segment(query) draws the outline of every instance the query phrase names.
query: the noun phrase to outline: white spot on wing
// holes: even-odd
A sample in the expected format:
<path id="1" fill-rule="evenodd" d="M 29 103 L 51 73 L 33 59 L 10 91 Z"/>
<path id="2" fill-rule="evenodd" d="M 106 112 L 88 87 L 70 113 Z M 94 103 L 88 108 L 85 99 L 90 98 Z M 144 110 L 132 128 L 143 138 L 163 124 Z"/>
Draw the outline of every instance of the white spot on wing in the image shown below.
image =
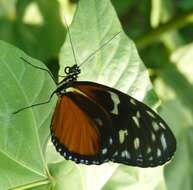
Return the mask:
<path id="1" fill-rule="evenodd" d="M 154 118 L 155 118 L 155 117 L 154 113 L 148 110 L 146 110 L 146 113 L 150 116 Z"/>
<path id="2" fill-rule="evenodd" d="M 137 111 L 136 116 L 138 118 L 140 118 L 140 113 L 141 112 Z"/>
<path id="3" fill-rule="evenodd" d="M 154 133 L 151 134 L 152 141 L 155 141 L 156 139 L 156 137 Z"/>
<path id="4" fill-rule="evenodd" d="M 118 152 L 117 151 L 111 156 L 113 157 L 118 156 Z"/>
<path id="5" fill-rule="evenodd" d="M 139 148 L 140 144 L 140 140 L 137 136 L 134 140 L 134 148 L 137 149 Z"/>
<path id="6" fill-rule="evenodd" d="M 126 150 L 121 153 L 121 157 L 123 157 L 124 159 L 124 157 L 128 159 L 130 158 L 130 155 L 128 151 Z"/>
<path id="7" fill-rule="evenodd" d="M 102 126 L 103 124 L 102 120 L 99 118 L 95 118 L 97 119 L 94 119 L 99 126 Z"/>
<path id="8" fill-rule="evenodd" d="M 166 128 L 162 122 L 160 122 L 159 124 L 163 129 L 167 129 Z"/>
<path id="9" fill-rule="evenodd" d="M 87 97 L 87 95 L 81 91 L 76 88 L 70 87 L 69 86 L 66 90 L 66 93 L 71 92 L 78 92 L 76 93 L 81 94 L 86 97 Z M 61 86 L 63 85 L 63 83 L 60 85 L 58 86 Z"/>
<path id="10" fill-rule="evenodd" d="M 151 152 L 151 148 L 149 146 L 147 149 L 147 153 L 150 153 Z"/>
<path id="11" fill-rule="evenodd" d="M 106 154 L 107 152 L 107 148 L 105 148 L 102 150 L 102 154 Z"/>
<path id="12" fill-rule="evenodd" d="M 157 149 L 157 156 L 160 157 L 161 155 L 161 150 L 159 149 Z"/>
<path id="13" fill-rule="evenodd" d="M 122 156 L 124 159 L 125 155 L 125 153 L 124 150 L 121 154 L 121 158 Z"/>
<path id="14" fill-rule="evenodd" d="M 138 118 L 134 116 L 132 118 L 138 128 L 140 128 Z"/>
<path id="15" fill-rule="evenodd" d="M 111 144 L 113 144 L 113 139 L 111 137 L 109 140 L 109 144 L 113 145 Z"/>
<path id="16" fill-rule="evenodd" d="M 137 160 L 139 162 L 143 162 L 143 159 L 140 157 L 138 157 Z"/>
<path id="17" fill-rule="evenodd" d="M 161 136 L 161 143 L 164 151 L 165 150 L 167 149 L 167 144 L 163 133 Z"/>
<path id="18" fill-rule="evenodd" d="M 130 98 L 130 103 L 133 103 L 131 104 L 136 105 L 136 103 L 134 99 Z"/>
<path id="19" fill-rule="evenodd" d="M 113 99 L 114 106 L 113 110 L 110 112 L 116 115 L 118 115 L 118 105 L 120 104 L 120 100 L 118 95 L 109 91 L 108 91 L 111 96 L 112 101 Z"/>
<path id="20" fill-rule="evenodd" d="M 125 154 L 127 159 L 129 159 L 131 157 L 128 151 L 124 151 L 127 152 Z"/>
<path id="21" fill-rule="evenodd" d="M 60 91 L 60 93 L 65 94 L 66 91 L 64 89 Z"/>
<path id="22" fill-rule="evenodd" d="M 123 142 L 124 144 L 125 138 L 128 134 L 127 130 L 119 130 L 119 141 L 122 145 Z"/>
<path id="23" fill-rule="evenodd" d="M 158 124 L 154 121 L 153 120 L 152 125 L 155 131 L 158 131 L 160 128 Z"/>

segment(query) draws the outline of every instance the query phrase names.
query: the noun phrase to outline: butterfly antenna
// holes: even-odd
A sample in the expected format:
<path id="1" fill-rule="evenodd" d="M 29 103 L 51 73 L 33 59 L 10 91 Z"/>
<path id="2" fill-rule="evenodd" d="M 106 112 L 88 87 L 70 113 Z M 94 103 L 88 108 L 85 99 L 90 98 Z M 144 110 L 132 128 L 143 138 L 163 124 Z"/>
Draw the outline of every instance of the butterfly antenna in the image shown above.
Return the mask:
<path id="1" fill-rule="evenodd" d="M 43 105 L 49 103 L 50 103 L 50 102 L 52 98 L 55 93 L 55 90 L 50 96 L 48 100 L 47 101 L 35 104 L 25 107 L 22 108 L 17 110 L 11 114 L 15 114 L 14 115 L 20 112 L 33 107 Z"/>
<path id="2" fill-rule="evenodd" d="M 87 61 L 91 58 L 103 48 L 109 43 L 117 36 L 122 32 L 120 31 L 113 36 L 113 37 L 108 40 L 97 49 L 86 58 L 79 66 L 81 66 Z"/>
<path id="3" fill-rule="evenodd" d="M 57 86 L 57 83 L 54 78 L 51 72 L 48 70 L 44 68 L 34 65 L 24 58 L 22 57 L 19 58 L 22 59 L 24 62 L 37 69 L 43 70 L 47 72 L 56 84 Z"/>
<path id="4" fill-rule="evenodd" d="M 72 42 L 72 38 L 71 35 L 70 30 L 67 23 L 66 17 L 64 15 L 65 26 L 66 24 L 67 33 L 69 36 L 69 38 L 72 50 L 74 58 L 75 63 L 78 65 L 78 63 L 76 57 L 75 50 Z"/>

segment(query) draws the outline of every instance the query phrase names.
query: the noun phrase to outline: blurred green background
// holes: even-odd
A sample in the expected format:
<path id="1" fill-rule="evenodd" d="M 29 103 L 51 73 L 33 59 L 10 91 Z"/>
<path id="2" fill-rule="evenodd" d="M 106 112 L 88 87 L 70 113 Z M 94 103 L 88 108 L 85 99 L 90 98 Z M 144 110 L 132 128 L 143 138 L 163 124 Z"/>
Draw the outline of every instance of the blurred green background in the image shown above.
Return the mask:
<path id="1" fill-rule="evenodd" d="M 144 63 L 148 69 L 155 91 L 162 103 L 159 111 L 176 135 L 178 142 L 178 149 L 173 162 L 164 168 L 164 173 L 167 189 L 184 190 L 193 190 L 193 108 L 193 0 L 142 0 L 111 0 L 118 15 L 123 28 L 126 33 L 135 43 L 139 53 Z M 58 60 L 59 51 L 65 39 L 66 30 L 62 22 L 60 12 L 62 8 L 67 14 L 67 19 L 70 24 L 76 9 L 77 0 L 53 0 L 49 1 L 43 0 L 0 0 L 0 39 L 10 43 L 20 48 L 32 57 L 36 58 L 42 61 L 47 65 L 57 79 L 57 77 L 59 67 Z"/>

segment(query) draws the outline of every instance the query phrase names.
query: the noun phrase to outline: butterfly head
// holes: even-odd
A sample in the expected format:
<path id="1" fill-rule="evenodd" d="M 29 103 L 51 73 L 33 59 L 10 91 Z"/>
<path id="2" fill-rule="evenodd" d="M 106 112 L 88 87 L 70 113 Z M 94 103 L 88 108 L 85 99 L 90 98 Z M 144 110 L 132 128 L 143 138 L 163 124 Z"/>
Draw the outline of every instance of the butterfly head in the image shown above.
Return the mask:
<path id="1" fill-rule="evenodd" d="M 81 71 L 78 65 L 76 64 L 74 64 L 74 65 L 70 67 L 71 66 L 66 66 L 64 69 L 64 71 L 66 75 L 66 76 L 58 85 L 57 90 L 56 88 L 55 93 L 59 96 L 60 96 L 66 93 L 66 89 L 70 87 L 72 85 L 73 81 L 76 81 Z"/>
<path id="2" fill-rule="evenodd" d="M 70 67 L 71 66 L 66 66 L 64 69 L 65 74 L 70 75 L 76 74 L 76 75 L 80 74 L 81 71 L 79 66 L 76 64 L 74 64 L 74 65 Z"/>
<path id="3" fill-rule="evenodd" d="M 81 72 L 80 67 L 76 64 L 74 64 L 74 65 L 70 67 L 71 66 L 66 66 L 64 69 L 64 71 L 66 75 L 66 76 L 63 81 L 68 82 L 72 81 L 76 81 L 78 77 L 78 76 L 80 73 Z"/>
<path id="4" fill-rule="evenodd" d="M 70 67 L 71 66 L 66 66 L 64 69 L 64 73 L 65 71 L 66 77 L 58 84 L 67 83 L 72 81 L 76 81 L 78 77 L 78 76 L 81 72 L 80 67 L 76 64 L 74 64 L 74 65 Z"/>

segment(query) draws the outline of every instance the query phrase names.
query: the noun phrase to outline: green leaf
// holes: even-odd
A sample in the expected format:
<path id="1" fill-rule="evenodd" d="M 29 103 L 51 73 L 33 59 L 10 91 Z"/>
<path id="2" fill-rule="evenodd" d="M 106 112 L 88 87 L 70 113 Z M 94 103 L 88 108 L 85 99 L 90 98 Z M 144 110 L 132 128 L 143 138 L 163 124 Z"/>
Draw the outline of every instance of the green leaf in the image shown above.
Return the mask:
<path id="1" fill-rule="evenodd" d="M 174 159 L 172 163 L 167 167 L 166 168 L 165 174 L 166 178 L 166 183 L 168 187 L 169 190 L 175 189 L 176 190 L 182 190 L 180 189 L 188 190 L 192 190 L 193 186 L 192 180 L 193 176 L 192 160 L 193 156 L 193 152 L 192 148 L 193 144 L 193 129 L 192 127 L 190 128 L 181 128 L 180 132 L 177 139 L 179 143 L 178 144 L 178 148 Z"/>
<path id="2" fill-rule="evenodd" d="M 192 161 L 193 155 L 192 147 L 193 145 L 193 130 L 192 126 L 193 126 L 192 116 L 189 111 L 178 99 L 175 98 L 163 104 L 164 105 L 161 111 L 161 116 L 162 114 L 163 118 L 167 118 L 167 122 L 174 132 L 177 139 L 177 150 L 171 162 L 165 167 L 164 174 L 166 181 L 166 183 L 168 190 L 177 189 L 175 190 L 180 190 L 182 189 L 187 190 L 191 190 L 193 187 L 192 181 L 193 173 L 192 165 L 193 159 Z"/>
<path id="3" fill-rule="evenodd" d="M 58 56 L 59 50 L 61 46 L 64 41 L 65 35 L 65 29 L 60 16 L 60 4 L 55 0 L 51 1 L 18 1 L 15 7 L 11 4 L 14 8 L 15 12 L 9 12 L 9 4 L 4 3 L 5 8 L 6 6 L 8 16 L 10 14 L 12 16 L 3 17 L 2 18 L 0 14 L 0 39 L 9 42 L 22 49 L 30 55 L 39 59 L 47 61 L 54 58 Z M 35 22 L 38 16 L 39 14 L 40 22 Z"/>
<path id="4" fill-rule="evenodd" d="M 143 189 L 154 190 L 163 190 L 165 189 L 165 185 L 164 178 L 162 174 L 163 167 L 149 168 L 140 168 L 130 167 L 126 167 L 123 165 L 121 165 L 116 171 L 110 179 L 104 186 L 102 189 L 103 190 L 118 189 L 125 189 L 126 187 L 130 189 L 129 190 Z M 155 178 L 156 175 L 156 180 Z"/>
<path id="5" fill-rule="evenodd" d="M 54 185 L 54 189 L 59 190 L 70 189 L 77 190 L 75 189 L 81 190 L 85 190 L 85 187 L 84 180 L 82 180 L 84 177 L 84 170 L 81 170 L 80 167 L 71 161 L 62 161 L 64 162 L 60 162 L 49 164 L 49 168 L 50 172 L 54 179 L 55 184 Z"/>
<path id="6" fill-rule="evenodd" d="M 150 22 L 152 27 L 155 28 L 159 25 L 161 19 L 159 18 L 161 18 L 162 2 L 161 0 L 153 0 L 151 1 L 152 7 L 151 11 Z"/>
<path id="7" fill-rule="evenodd" d="M 46 101 L 54 88 L 54 84 L 48 75 L 48 74 L 43 71 L 36 69 L 22 61 L 19 57 L 23 57 L 35 65 L 44 66 L 43 64 L 31 58 L 20 50 L 0 40 L 0 79 L 1 83 L 0 104 L 0 124 L 1 128 L 0 141 L 0 189 L 13 188 L 17 186 L 24 186 L 28 184 L 40 184 L 49 183 L 49 172 L 44 158 L 43 151 L 45 148 L 49 132 L 50 115 L 52 111 L 54 100 L 49 104 L 42 106 L 31 108 L 14 115 L 13 112 L 21 108 L 37 103 Z"/>
<path id="8" fill-rule="evenodd" d="M 71 66 L 77 62 L 79 64 L 83 63 L 81 66 L 81 72 L 79 80 L 89 81 L 93 81 L 113 87 L 129 94 L 140 100 L 145 100 L 150 105 L 155 105 L 157 99 L 152 89 L 148 75 L 148 73 L 143 64 L 138 54 L 134 43 L 127 37 L 123 31 L 113 7 L 109 1 L 105 0 L 98 1 L 90 0 L 91 1 L 81 0 L 79 3 L 78 8 L 70 28 L 70 33 L 72 40 L 73 47 L 75 51 L 76 61 L 75 61 L 70 40 L 68 34 L 60 53 L 60 75 L 64 75 L 64 66 Z M 111 183 L 116 180 L 116 173 L 124 173 L 123 177 L 127 182 L 117 180 L 117 187 L 127 188 L 131 188 L 131 183 L 125 179 L 133 178 L 133 174 L 138 173 L 138 168 L 133 168 L 131 173 L 128 166 L 122 166 L 118 167 L 118 164 L 110 164 L 90 167 L 84 166 L 86 169 L 86 174 L 90 173 L 89 178 L 85 178 L 86 187 L 89 189 L 100 189 L 104 186 L 104 189 L 111 189 Z M 148 190 L 153 188 L 151 187 L 164 187 L 161 189 L 165 189 L 162 174 L 162 170 L 155 169 L 145 170 L 150 179 L 155 173 L 157 171 L 158 176 L 153 186 L 151 180 L 145 182 Z M 85 62 L 84 61 L 90 55 L 100 47 L 102 48 L 93 56 Z M 140 184 L 137 186 L 142 188 L 144 184 Z M 122 32 L 114 38 L 113 38 L 118 32 Z M 145 176 L 139 175 L 139 180 Z M 101 171 L 99 176 L 97 170 Z M 136 180 L 135 183 L 137 184 L 140 182 Z M 103 47 L 102 46 L 107 42 L 109 42 Z M 105 184 L 108 180 L 110 181 L 106 184 Z M 94 183 L 90 183 L 91 180 Z"/>
<path id="9" fill-rule="evenodd" d="M 187 51 L 182 54 L 181 53 L 181 57 L 177 56 L 178 60 L 176 63 L 177 64 L 172 64 L 168 65 L 165 69 L 161 74 L 161 77 L 164 82 L 166 86 L 168 86 L 177 97 L 192 113 L 193 115 L 193 84 L 192 86 L 193 79 L 191 74 L 192 68 L 192 53 L 193 51 L 190 49 L 188 49 L 192 51 Z M 186 67 L 184 67 L 185 63 L 186 65 Z M 188 61 L 187 59 L 188 57 Z"/>
<path id="10" fill-rule="evenodd" d="M 109 1 L 105 0 L 95 2 L 92 0 L 88 2 L 84 0 L 81 0 L 70 29 L 70 33 L 72 37 L 72 41 L 75 52 L 77 63 L 79 64 L 84 63 L 81 67 L 82 71 L 80 76 L 80 80 L 86 80 L 93 81 L 117 88 L 135 97 L 140 100 L 143 100 L 145 96 L 150 96 L 154 97 L 154 104 L 157 99 L 152 94 L 151 86 L 147 71 L 139 56 L 133 41 L 129 39 L 123 31 L 114 9 Z M 60 74 L 64 76 L 63 68 L 68 65 L 72 65 L 76 63 L 73 54 L 72 48 L 69 39 L 68 35 L 66 41 L 64 44 L 60 53 Z M 111 39 L 112 40 L 102 48 L 93 56 L 85 62 L 89 55 L 109 41 Z M 113 39 L 111 38 L 117 34 L 119 34 Z"/>
<path id="11" fill-rule="evenodd" d="M 4 0 L 1 0 L 0 3 L 0 17 L 2 17 L 13 18 L 15 15 L 15 10 L 16 0 L 12 0 L 8 1 Z"/>
<path id="12" fill-rule="evenodd" d="M 165 167 L 166 184 L 169 190 L 175 189 L 178 190 L 182 189 L 187 190 L 193 189 L 192 179 L 193 175 L 192 163 L 193 161 L 193 150 L 192 152 L 193 141 L 193 84 L 192 86 L 193 80 L 192 74 L 193 64 L 193 44 L 189 44 L 178 49 L 172 54 L 171 59 L 174 63 L 169 65 L 165 68 L 161 74 L 161 78 L 156 80 L 156 86 L 157 92 L 161 98 L 164 102 L 163 106 L 161 110 L 161 114 L 165 119 L 171 128 L 174 132 L 177 139 L 177 150 L 171 163 Z"/>
<path id="13" fill-rule="evenodd" d="M 186 79 L 188 83 L 193 83 L 193 77 L 192 73 L 193 67 L 193 43 L 191 43 L 177 49 L 171 56 L 171 61 L 175 63 L 178 69 Z"/>

